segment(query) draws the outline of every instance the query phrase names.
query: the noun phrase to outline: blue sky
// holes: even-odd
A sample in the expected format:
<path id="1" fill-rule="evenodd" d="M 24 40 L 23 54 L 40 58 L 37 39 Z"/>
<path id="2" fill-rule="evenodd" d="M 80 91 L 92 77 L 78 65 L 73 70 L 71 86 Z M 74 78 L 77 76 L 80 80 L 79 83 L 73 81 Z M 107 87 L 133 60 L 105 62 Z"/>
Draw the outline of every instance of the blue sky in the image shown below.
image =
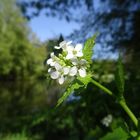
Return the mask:
<path id="1" fill-rule="evenodd" d="M 46 40 L 55 38 L 59 38 L 59 35 L 62 34 L 64 36 L 66 36 L 73 32 L 74 29 L 79 29 L 80 27 L 79 23 L 73 22 L 67 22 L 67 21 L 63 19 L 64 20 L 59 20 L 59 19 L 55 17 L 55 18 L 45 16 L 42 12 L 42 14 L 40 14 L 40 16 L 34 18 L 29 22 L 29 26 L 30 26 L 32 30 L 42 42 Z M 112 58 L 116 59 L 118 54 L 115 55 L 109 51 L 106 50 L 108 49 L 103 50 L 100 45 L 96 45 L 94 48 L 95 56 L 94 54 L 95 59 L 97 56 L 103 58 Z M 101 56 L 99 55 L 105 52 L 106 54 L 107 55 Z"/>
<path id="2" fill-rule="evenodd" d="M 80 25 L 78 23 L 74 22 L 67 22 L 67 21 L 63 19 L 64 20 L 60 20 L 56 17 L 52 18 L 53 17 L 49 17 L 45 16 L 42 12 L 42 14 L 39 14 L 41 15 L 30 20 L 29 25 L 34 33 L 35 33 L 40 40 L 43 41 L 53 38 L 57 37 L 61 34 L 63 34 L 65 36 L 69 35 L 74 29 L 79 29 L 80 27 Z"/>
<path id="3" fill-rule="evenodd" d="M 66 36 L 73 32 L 74 29 L 80 29 L 80 24 L 76 22 L 72 21 L 71 22 L 67 22 L 65 19 L 61 20 L 60 20 L 56 17 L 49 17 L 45 16 L 44 11 L 42 11 L 40 15 L 31 19 L 29 23 L 29 25 L 34 33 L 36 33 L 36 34 L 41 41 L 43 41 L 53 38 L 57 37 L 61 34 L 63 34 L 63 36 Z M 100 7 L 99 2 L 101 0 L 96 0 L 94 3 L 94 8 L 97 9 Z M 79 10 L 76 11 L 80 13 L 84 11 L 81 11 L 79 8 Z M 30 8 L 29 13 L 30 11 L 30 10 L 33 11 Z M 76 12 L 75 8 L 74 11 L 75 12 Z M 24 0 L 22 1 L 27 1 L 25 0 Z M 85 11 L 86 13 L 86 8 Z"/>
<path id="4" fill-rule="evenodd" d="M 80 29 L 80 24 L 73 21 L 69 22 L 68 23 L 65 19 L 61 20 L 60 20 L 56 17 L 47 17 L 43 12 L 38 16 L 33 18 L 29 21 L 29 25 L 34 33 L 35 33 L 41 42 L 51 39 L 55 38 L 59 38 L 59 36 L 61 33 L 64 37 L 69 35 L 69 34 L 73 32 L 74 29 Z M 103 50 L 100 45 L 96 44 L 94 48 L 94 51 L 96 55 L 94 55 L 95 59 L 97 56 L 99 57 L 106 58 L 114 58 L 116 59 L 118 55 L 117 53 L 112 53 L 107 49 Z M 99 8 L 98 2 L 97 2 L 95 7 L 98 8 Z M 99 56 L 103 54 L 106 54 L 102 56 Z"/>

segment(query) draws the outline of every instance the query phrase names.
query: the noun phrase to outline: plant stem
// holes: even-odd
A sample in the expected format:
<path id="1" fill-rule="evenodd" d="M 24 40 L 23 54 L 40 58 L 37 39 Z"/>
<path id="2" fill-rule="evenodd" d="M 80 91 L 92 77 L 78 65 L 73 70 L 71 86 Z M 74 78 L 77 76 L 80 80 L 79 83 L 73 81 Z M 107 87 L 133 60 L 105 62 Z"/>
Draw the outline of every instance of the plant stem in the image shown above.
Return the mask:
<path id="1" fill-rule="evenodd" d="M 101 85 L 101 84 L 96 81 L 92 79 L 91 82 L 98 87 L 104 91 L 108 94 L 112 96 L 113 95 L 112 91 L 111 91 L 105 87 Z"/>
<path id="2" fill-rule="evenodd" d="M 124 99 L 123 99 L 119 101 L 119 103 L 121 106 L 131 119 L 132 120 L 136 127 L 138 127 L 138 121 L 134 114 L 133 113 L 127 105 Z M 92 79 L 91 82 L 102 90 L 106 93 L 110 95 L 110 96 L 114 96 L 113 95 L 112 91 L 111 91 L 105 87 L 101 85 L 101 84 L 96 81 Z"/>
<path id="3" fill-rule="evenodd" d="M 137 128 L 138 124 L 138 121 L 134 114 L 133 113 L 129 108 L 126 103 L 125 100 L 120 100 L 119 104 L 120 104 L 125 111 L 131 119 Z"/>

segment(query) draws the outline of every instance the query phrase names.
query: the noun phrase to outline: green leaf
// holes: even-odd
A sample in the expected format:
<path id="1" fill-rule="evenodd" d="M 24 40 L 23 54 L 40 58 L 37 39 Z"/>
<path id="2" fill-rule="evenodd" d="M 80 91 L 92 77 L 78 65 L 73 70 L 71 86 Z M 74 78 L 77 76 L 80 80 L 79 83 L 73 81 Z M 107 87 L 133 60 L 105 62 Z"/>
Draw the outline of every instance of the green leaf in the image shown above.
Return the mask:
<path id="1" fill-rule="evenodd" d="M 114 132 L 109 133 L 100 139 L 101 140 L 127 140 L 129 138 L 129 134 L 124 131 L 121 127 L 118 128 L 113 131 Z"/>
<path id="2" fill-rule="evenodd" d="M 124 92 L 124 83 L 125 85 L 124 77 L 124 73 L 123 69 L 122 60 L 120 56 L 119 57 L 116 71 L 115 78 L 116 83 L 119 94 L 120 95 L 122 96 Z"/>
<path id="3" fill-rule="evenodd" d="M 91 78 L 91 74 L 88 74 L 86 77 L 82 78 L 83 77 L 78 77 L 77 79 L 73 81 L 73 83 L 69 85 L 69 86 L 66 90 L 64 94 L 63 93 L 62 98 L 61 96 L 57 103 L 56 107 L 57 107 L 65 100 L 66 100 L 67 97 L 75 90 L 80 88 L 81 87 L 87 86 L 88 84 L 92 79 Z"/>
<path id="4" fill-rule="evenodd" d="M 67 97 L 71 94 L 72 94 L 72 93 L 74 90 L 79 89 L 79 88 L 84 86 L 84 84 L 77 80 L 75 80 L 71 83 L 73 84 L 70 84 L 68 88 L 67 88 L 65 92 L 62 96 L 62 98 L 61 96 L 57 103 L 56 107 L 57 107 L 65 100 L 66 100 Z"/>
<path id="5" fill-rule="evenodd" d="M 91 82 L 92 78 L 91 79 L 92 75 L 91 74 L 87 74 L 89 75 L 85 75 L 87 76 L 83 78 L 81 77 L 76 78 L 86 86 L 87 85 L 88 85 L 89 82 Z"/>
<path id="6" fill-rule="evenodd" d="M 91 65 L 92 62 L 91 57 L 92 59 L 93 51 L 93 47 L 95 43 L 95 41 L 97 34 L 96 34 L 90 38 L 86 41 L 83 49 L 84 59 L 86 59 Z"/>
<path id="7" fill-rule="evenodd" d="M 135 131 L 131 131 L 130 133 L 133 138 L 135 137 L 136 139 L 137 136 L 137 132 Z"/>

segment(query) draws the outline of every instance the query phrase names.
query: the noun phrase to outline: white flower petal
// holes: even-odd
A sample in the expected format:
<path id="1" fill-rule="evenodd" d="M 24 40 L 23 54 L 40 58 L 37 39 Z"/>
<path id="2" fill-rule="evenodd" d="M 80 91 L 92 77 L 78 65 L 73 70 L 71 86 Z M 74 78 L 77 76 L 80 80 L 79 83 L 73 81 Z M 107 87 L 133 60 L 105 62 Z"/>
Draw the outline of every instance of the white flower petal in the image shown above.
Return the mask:
<path id="1" fill-rule="evenodd" d="M 69 47 L 65 45 L 65 46 L 62 47 L 63 51 L 66 52 L 67 52 L 68 48 Z"/>
<path id="2" fill-rule="evenodd" d="M 62 68 L 62 67 L 59 63 L 55 63 L 54 68 L 55 66 L 56 70 L 61 70 Z"/>
<path id="3" fill-rule="evenodd" d="M 55 57 L 54 52 L 53 51 L 50 55 L 52 59 L 53 58 Z"/>
<path id="4" fill-rule="evenodd" d="M 73 42 L 71 41 L 69 41 L 68 40 L 67 45 L 69 45 Z"/>
<path id="5" fill-rule="evenodd" d="M 75 47 L 76 52 L 77 51 L 81 51 L 83 47 L 82 44 L 77 44 Z"/>
<path id="6" fill-rule="evenodd" d="M 58 81 L 60 85 L 64 83 L 64 77 L 62 75 L 58 80 Z"/>
<path id="7" fill-rule="evenodd" d="M 56 49 L 60 49 L 62 47 L 58 46 L 53 47 Z"/>
<path id="8" fill-rule="evenodd" d="M 47 61 L 48 66 L 49 65 L 53 62 L 52 58 L 49 58 Z"/>
<path id="9" fill-rule="evenodd" d="M 59 43 L 59 45 L 61 48 L 68 43 L 65 41 L 63 41 Z"/>
<path id="10" fill-rule="evenodd" d="M 82 57 L 83 55 L 84 54 L 80 51 L 81 52 L 77 52 L 76 56 L 78 57 Z"/>
<path id="11" fill-rule="evenodd" d="M 63 71 L 64 69 L 64 75 L 67 75 L 69 73 L 70 69 L 70 67 L 64 67 Z"/>
<path id="12" fill-rule="evenodd" d="M 66 59 L 70 59 L 74 58 L 74 56 L 72 52 L 71 52 L 67 54 Z"/>
<path id="13" fill-rule="evenodd" d="M 88 62 L 84 59 L 81 59 L 80 61 L 80 65 L 84 65 Z"/>
<path id="14" fill-rule="evenodd" d="M 69 45 L 71 46 L 67 46 L 66 51 L 69 53 L 73 53 L 74 47 L 75 46 Z"/>
<path id="15" fill-rule="evenodd" d="M 81 77 L 85 77 L 86 75 L 86 70 L 83 68 L 82 68 L 78 70 L 79 74 Z"/>
<path id="16" fill-rule="evenodd" d="M 71 76 L 75 76 L 77 73 L 77 67 L 75 66 L 71 68 L 69 74 Z"/>
<path id="17" fill-rule="evenodd" d="M 57 71 L 54 72 L 53 71 L 50 75 L 52 79 L 57 79 L 59 76 L 59 72 Z"/>
<path id="18" fill-rule="evenodd" d="M 55 63 L 54 61 L 50 63 L 50 66 L 55 66 L 56 61 Z"/>
<path id="19" fill-rule="evenodd" d="M 78 59 L 77 58 L 73 58 L 72 60 L 71 58 L 71 63 L 74 65 L 78 65 Z"/>
<path id="20" fill-rule="evenodd" d="M 48 73 L 52 72 L 52 69 L 50 67 L 48 70 Z"/>

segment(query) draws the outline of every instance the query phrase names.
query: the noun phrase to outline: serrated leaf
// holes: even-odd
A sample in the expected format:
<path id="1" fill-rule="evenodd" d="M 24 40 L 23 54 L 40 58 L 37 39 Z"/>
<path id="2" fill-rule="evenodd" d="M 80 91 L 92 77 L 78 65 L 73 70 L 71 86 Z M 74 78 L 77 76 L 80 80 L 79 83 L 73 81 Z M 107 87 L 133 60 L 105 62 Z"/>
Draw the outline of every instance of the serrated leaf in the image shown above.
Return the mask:
<path id="1" fill-rule="evenodd" d="M 75 81 L 71 83 L 73 84 L 70 84 L 69 86 L 66 90 L 62 96 L 63 97 L 60 97 L 57 103 L 56 107 L 57 107 L 65 100 L 66 100 L 67 97 L 71 94 L 72 94 L 73 91 L 77 89 L 79 89 L 79 88 L 84 86 L 84 84 L 77 80 L 73 80 Z"/>
<path id="2" fill-rule="evenodd" d="M 85 43 L 83 50 L 84 58 L 85 59 L 90 63 L 92 63 L 92 60 L 91 60 L 93 53 L 93 47 L 95 43 L 95 41 L 97 34 L 95 34 L 95 35 L 88 39 L 87 40 Z"/>
<path id="3" fill-rule="evenodd" d="M 120 56 L 119 57 L 116 71 L 115 78 L 116 83 L 119 94 L 122 95 L 124 92 L 124 83 L 125 85 L 124 78 L 124 73 L 123 69 L 122 60 Z"/>
<path id="4" fill-rule="evenodd" d="M 129 134 L 127 133 L 120 127 L 120 128 L 115 129 L 113 132 L 109 133 L 100 139 L 101 140 L 127 140 L 129 138 Z"/>

